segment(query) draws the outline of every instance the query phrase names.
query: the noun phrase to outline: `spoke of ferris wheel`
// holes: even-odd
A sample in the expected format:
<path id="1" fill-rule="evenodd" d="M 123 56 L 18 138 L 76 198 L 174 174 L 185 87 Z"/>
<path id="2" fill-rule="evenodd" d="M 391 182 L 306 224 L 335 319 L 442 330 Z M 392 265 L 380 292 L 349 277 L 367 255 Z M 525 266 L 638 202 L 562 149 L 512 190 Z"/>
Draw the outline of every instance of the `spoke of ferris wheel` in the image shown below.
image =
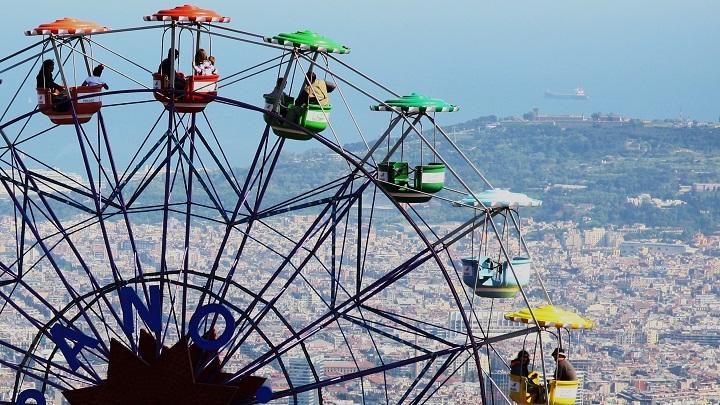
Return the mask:
<path id="1" fill-rule="evenodd" d="M 264 294 L 283 271 L 297 251 L 301 248 L 319 225 L 330 208 L 330 205 L 325 205 L 313 223 L 298 241 L 289 254 L 284 258 L 282 263 L 278 268 L 273 275 L 268 278 L 265 285 L 257 294 L 258 298 Z M 265 306 L 256 316 L 255 323 L 258 323 L 268 312 L 274 301 L 280 298 L 280 294 L 291 284 L 299 272 L 310 259 L 316 250 L 324 243 L 331 232 L 326 230 L 322 235 L 317 236 L 318 239 L 310 250 L 311 254 L 306 256 L 301 264 L 298 265 L 298 269 L 291 273 L 284 285 L 280 293 L 271 300 L 270 304 Z M 237 334 L 245 333 L 238 344 L 238 348 L 253 330 L 249 329 L 245 332 L 243 327 L 237 327 Z M 248 307 L 247 312 L 252 313 L 259 299 L 255 298 Z M 345 210 L 349 210 L 352 204 L 347 204 Z M 351 179 L 346 179 L 345 188 Z M 339 190 L 337 194 L 341 194 L 343 190 Z M 356 192 L 362 193 L 362 189 Z"/>
<path id="2" fill-rule="evenodd" d="M 410 272 L 428 260 L 433 255 L 425 249 L 388 274 L 385 275 L 362 290 L 358 296 L 353 296 L 338 305 L 334 311 L 322 315 L 309 324 L 285 341 L 277 345 L 275 351 L 266 353 L 240 370 L 237 375 L 241 375 L 254 372 L 277 357 L 285 353 L 294 347 L 301 341 L 311 336 L 317 331 L 325 327 L 344 314 L 354 309 L 380 292 L 388 285 L 394 283 L 396 279 Z"/>
<path id="3" fill-rule="evenodd" d="M 32 221 L 28 216 L 26 212 L 22 211 L 18 213 L 20 214 L 28 229 L 36 240 L 43 254 L 47 256 L 49 262 L 65 289 L 74 300 L 78 298 L 72 287 L 53 257 L 50 250 L 46 244 Z M 87 275 L 92 285 L 99 289 L 99 287 L 87 264 L 82 258 L 77 249 L 60 224 L 60 222 L 51 209 L 46 199 L 40 196 L 43 205 L 51 216 L 56 227 L 63 233 L 64 237 L 79 263 Z M 102 347 L 104 352 L 108 354 L 108 349 L 102 341 L 98 331 L 89 318 L 85 314 L 85 320 Z M 7 184 L 3 183 L 15 207 L 22 209 L 23 205 L 19 201 Z M 27 171 L 19 157 L 15 156 L 23 170 Z M 118 320 L 120 318 L 113 309 L 113 313 Z M 83 311 L 78 301 L 78 310 Z M 35 184 L 32 178 L 30 178 L 31 182 Z M 106 305 L 110 306 L 108 301 Z"/>
<path id="4" fill-rule="evenodd" d="M 257 188 L 255 206 L 249 209 L 250 212 L 256 212 L 262 200 L 265 191 L 275 167 L 275 165 L 279 158 L 283 143 L 281 141 L 270 158 L 270 165 L 267 170 L 268 174 L 264 181 L 259 184 Z M 245 183 L 242 196 L 238 200 L 231 219 L 234 219 L 239 211 L 240 207 L 246 204 L 245 194 L 249 191 L 248 187 L 250 186 L 249 179 L 253 171 L 249 171 Z M 255 221 L 251 220 L 246 225 L 243 238 L 244 241 L 250 232 Z M 218 256 L 210 271 L 211 276 L 215 274 L 219 267 L 219 263 L 220 257 Z M 226 239 L 229 238 L 232 227 L 227 227 L 225 233 L 222 244 L 224 247 Z M 212 278 L 209 278 L 206 287 L 208 291 L 212 290 Z M 230 279 L 234 273 L 235 265 L 228 273 L 228 279 Z M 261 155 L 262 146 L 256 151 L 256 159 Z M 236 262 L 240 257 L 242 250 L 239 250 L 236 255 Z M 203 293 L 200 298 L 201 304 L 205 299 L 205 293 Z M 253 168 L 254 167 L 257 160 L 254 161 Z M 254 304 L 250 306 L 255 307 Z"/>

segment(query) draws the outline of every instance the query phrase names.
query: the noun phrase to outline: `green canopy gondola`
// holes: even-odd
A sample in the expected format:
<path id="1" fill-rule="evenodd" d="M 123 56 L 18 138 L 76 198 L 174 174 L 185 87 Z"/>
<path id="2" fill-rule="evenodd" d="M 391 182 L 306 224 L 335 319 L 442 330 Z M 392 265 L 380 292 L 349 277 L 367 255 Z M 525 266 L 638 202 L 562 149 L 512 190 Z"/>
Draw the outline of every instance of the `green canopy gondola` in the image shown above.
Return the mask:
<path id="1" fill-rule="evenodd" d="M 378 178 L 382 187 L 397 201 L 407 203 L 420 203 L 429 201 L 434 193 L 439 192 L 444 187 L 445 175 L 445 164 L 440 162 L 432 162 L 425 165 L 419 165 L 411 169 L 409 163 L 400 161 L 386 161 L 378 163 Z M 440 99 L 435 99 L 415 93 L 395 99 L 388 99 L 383 104 L 369 106 L 372 111 L 389 111 L 408 114 L 439 112 L 454 112 L 459 110 L 458 106 L 452 105 Z M 412 180 L 409 174 L 414 174 Z"/>
<path id="2" fill-rule="evenodd" d="M 298 31 L 294 33 L 284 33 L 271 37 L 265 37 L 262 39 L 266 42 L 286 46 L 291 46 L 303 50 L 309 50 L 314 52 L 327 53 L 332 53 L 345 54 L 350 53 L 351 49 L 340 44 L 334 40 L 320 35 L 308 30 L 303 31 Z"/>
<path id="3" fill-rule="evenodd" d="M 310 103 L 299 105 L 294 105 L 295 100 L 291 97 L 281 97 L 281 100 L 277 100 L 279 94 L 264 94 L 265 106 L 266 111 L 273 111 L 281 115 L 287 122 L 277 119 L 273 119 L 269 113 L 264 115 L 265 121 L 271 124 L 273 132 L 280 137 L 297 140 L 308 140 L 312 138 L 311 133 L 319 133 L 326 129 L 329 123 L 329 118 L 332 105 L 322 105 Z M 330 53 L 345 54 L 350 53 L 351 49 L 340 44 L 334 40 L 320 35 L 311 31 L 307 30 L 293 33 L 282 33 L 276 36 L 263 38 L 264 42 L 293 47 L 300 50 L 321 53 Z M 305 131 L 297 127 L 305 128 Z"/>

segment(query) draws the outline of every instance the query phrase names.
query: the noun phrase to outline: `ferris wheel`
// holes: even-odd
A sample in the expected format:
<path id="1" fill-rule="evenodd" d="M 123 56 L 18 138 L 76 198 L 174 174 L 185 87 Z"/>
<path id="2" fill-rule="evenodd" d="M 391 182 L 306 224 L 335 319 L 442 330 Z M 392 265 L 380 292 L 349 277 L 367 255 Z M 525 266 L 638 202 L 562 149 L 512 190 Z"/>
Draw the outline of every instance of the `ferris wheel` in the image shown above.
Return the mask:
<path id="1" fill-rule="evenodd" d="M 349 47 L 312 31 L 259 35 L 232 28 L 230 17 L 193 6 L 181 6 L 145 16 L 146 26 L 119 29 L 67 18 L 26 31 L 38 42 L 0 60 L 0 70 L 17 79 L 0 116 L 0 186 L 2 237 L 0 260 L 0 403 L 140 404 L 349 403 L 488 403 L 498 388 L 488 357 L 497 343 L 533 332 L 536 325 L 497 335 L 488 331 L 487 302 L 525 296 L 523 289 L 535 277 L 522 234 L 518 208 L 539 206 L 539 200 L 493 187 L 436 122 L 436 115 L 457 111 L 457 106 L 417 93 L 399 95 L 351 66 Z M 158 48 L 156 60 L 137 60 L 108 46 L 117 36 L 141 37 Z M 232 67 L 219 62 L 215 71 L 192 73 L 210 56 L 241 52 L 247 65 Z M 385 114 L 390 123 L 382 133 L 368 133 L 357 112 L 369 107 L 373 114 Z M 287 149 L 303 141 L 313 148 L 300 157 Z M 29 92 L 38 98 L 30 107 L 23 101 Z M 273 91 L 259 93 L 247 91 L 260 85 Z M 523 324 L 536 324 L 531 310 Z M 510 402 L 502 392 L 494 403 Z"/>

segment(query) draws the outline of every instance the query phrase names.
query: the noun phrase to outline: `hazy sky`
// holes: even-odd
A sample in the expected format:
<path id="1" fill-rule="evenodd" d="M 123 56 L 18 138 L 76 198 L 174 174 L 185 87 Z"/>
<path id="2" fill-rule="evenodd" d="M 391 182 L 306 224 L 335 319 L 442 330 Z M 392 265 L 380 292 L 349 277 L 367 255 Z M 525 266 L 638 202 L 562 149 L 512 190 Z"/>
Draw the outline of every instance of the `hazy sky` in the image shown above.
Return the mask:
<path id="1" fill-rule="evenodd" d="M 720 112 L 717 72 L 720 56 L 715 46 L 720 35 L 720 0 L 669 1 L 665 0 L 609 0 L 601 1 L 556 0 L 492 1 L 468 0 L 441 3 L 426 1 L 359 1 L 307 2 L 289 1 L 257 2 L 224 0 L 191 3 L 232 17 L 232 28 L 267 35 L 311 29 L 354 49 L 346 61 L 401 94 L 416 92 L 443 99 L 462 108 L 459 112 L 443 119 L 444 123 L 463 122 L 482 115 L 521 115 L 537 106 L 542 113 L 614 113 L 633 118 L 651 119 L 683 116 L 702 121 L 717 122 Z M 4 56 L 36 41 L 23 35 L 23 31 L 65 16 L 96 22 L 116 29 L 148 25 L 141 16 L 184 3 L 131 0 L 118 2 L 66 0 L 56 1 L 25 0 L 4 3 L 4 12 L 14 17 L 5 19 L 0 54 Z M 587 101 L 546 100 L 543 91 L 571 92 L 580 85 L 591 98 Z M 242 55 L 222 54 L 222 63 L 242 63 Z M 159 48 L 161 43 L 150 41 L 129 46 Z"/>

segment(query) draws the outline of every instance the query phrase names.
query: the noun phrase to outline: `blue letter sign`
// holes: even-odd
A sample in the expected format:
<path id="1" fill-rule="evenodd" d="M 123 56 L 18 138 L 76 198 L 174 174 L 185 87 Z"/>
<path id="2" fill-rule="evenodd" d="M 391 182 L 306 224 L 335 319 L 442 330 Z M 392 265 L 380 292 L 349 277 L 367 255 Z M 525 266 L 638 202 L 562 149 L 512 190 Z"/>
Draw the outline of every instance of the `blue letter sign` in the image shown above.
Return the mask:
<path id="1" fill-rule="evenodd" d="M 122 287 L 120 297 L 123 313 L 123 330 L 129 334 L 134 334 L 134 320 L 132 308 L 133 306 L 137 309 L 138 314 L 145 322 L 150 330 L 154 332 L 160 332 L 162 328 L 161 298 L 160 293 L 159 286 L 155 285 L 149 287 L 150 293 L 150 304 L 146 307 L 131 287 Z"/>
<path id="2" fill-rule="evenodd" d="M 71 329 L 59 324 L 56 324 L 50 328 L 50 332 L 52 339 L 61 350 L 70 368 L 75 371 L 79 368 L 80 364 L 77 358 L 78 355 L 84 347 L 90 347 L 94 348 L 98 346 L 100 342 L 95 339 L 85 335 L 78 331 Z M 77 343 L 71 348 L 66 339 L 74 340 Z"/>

